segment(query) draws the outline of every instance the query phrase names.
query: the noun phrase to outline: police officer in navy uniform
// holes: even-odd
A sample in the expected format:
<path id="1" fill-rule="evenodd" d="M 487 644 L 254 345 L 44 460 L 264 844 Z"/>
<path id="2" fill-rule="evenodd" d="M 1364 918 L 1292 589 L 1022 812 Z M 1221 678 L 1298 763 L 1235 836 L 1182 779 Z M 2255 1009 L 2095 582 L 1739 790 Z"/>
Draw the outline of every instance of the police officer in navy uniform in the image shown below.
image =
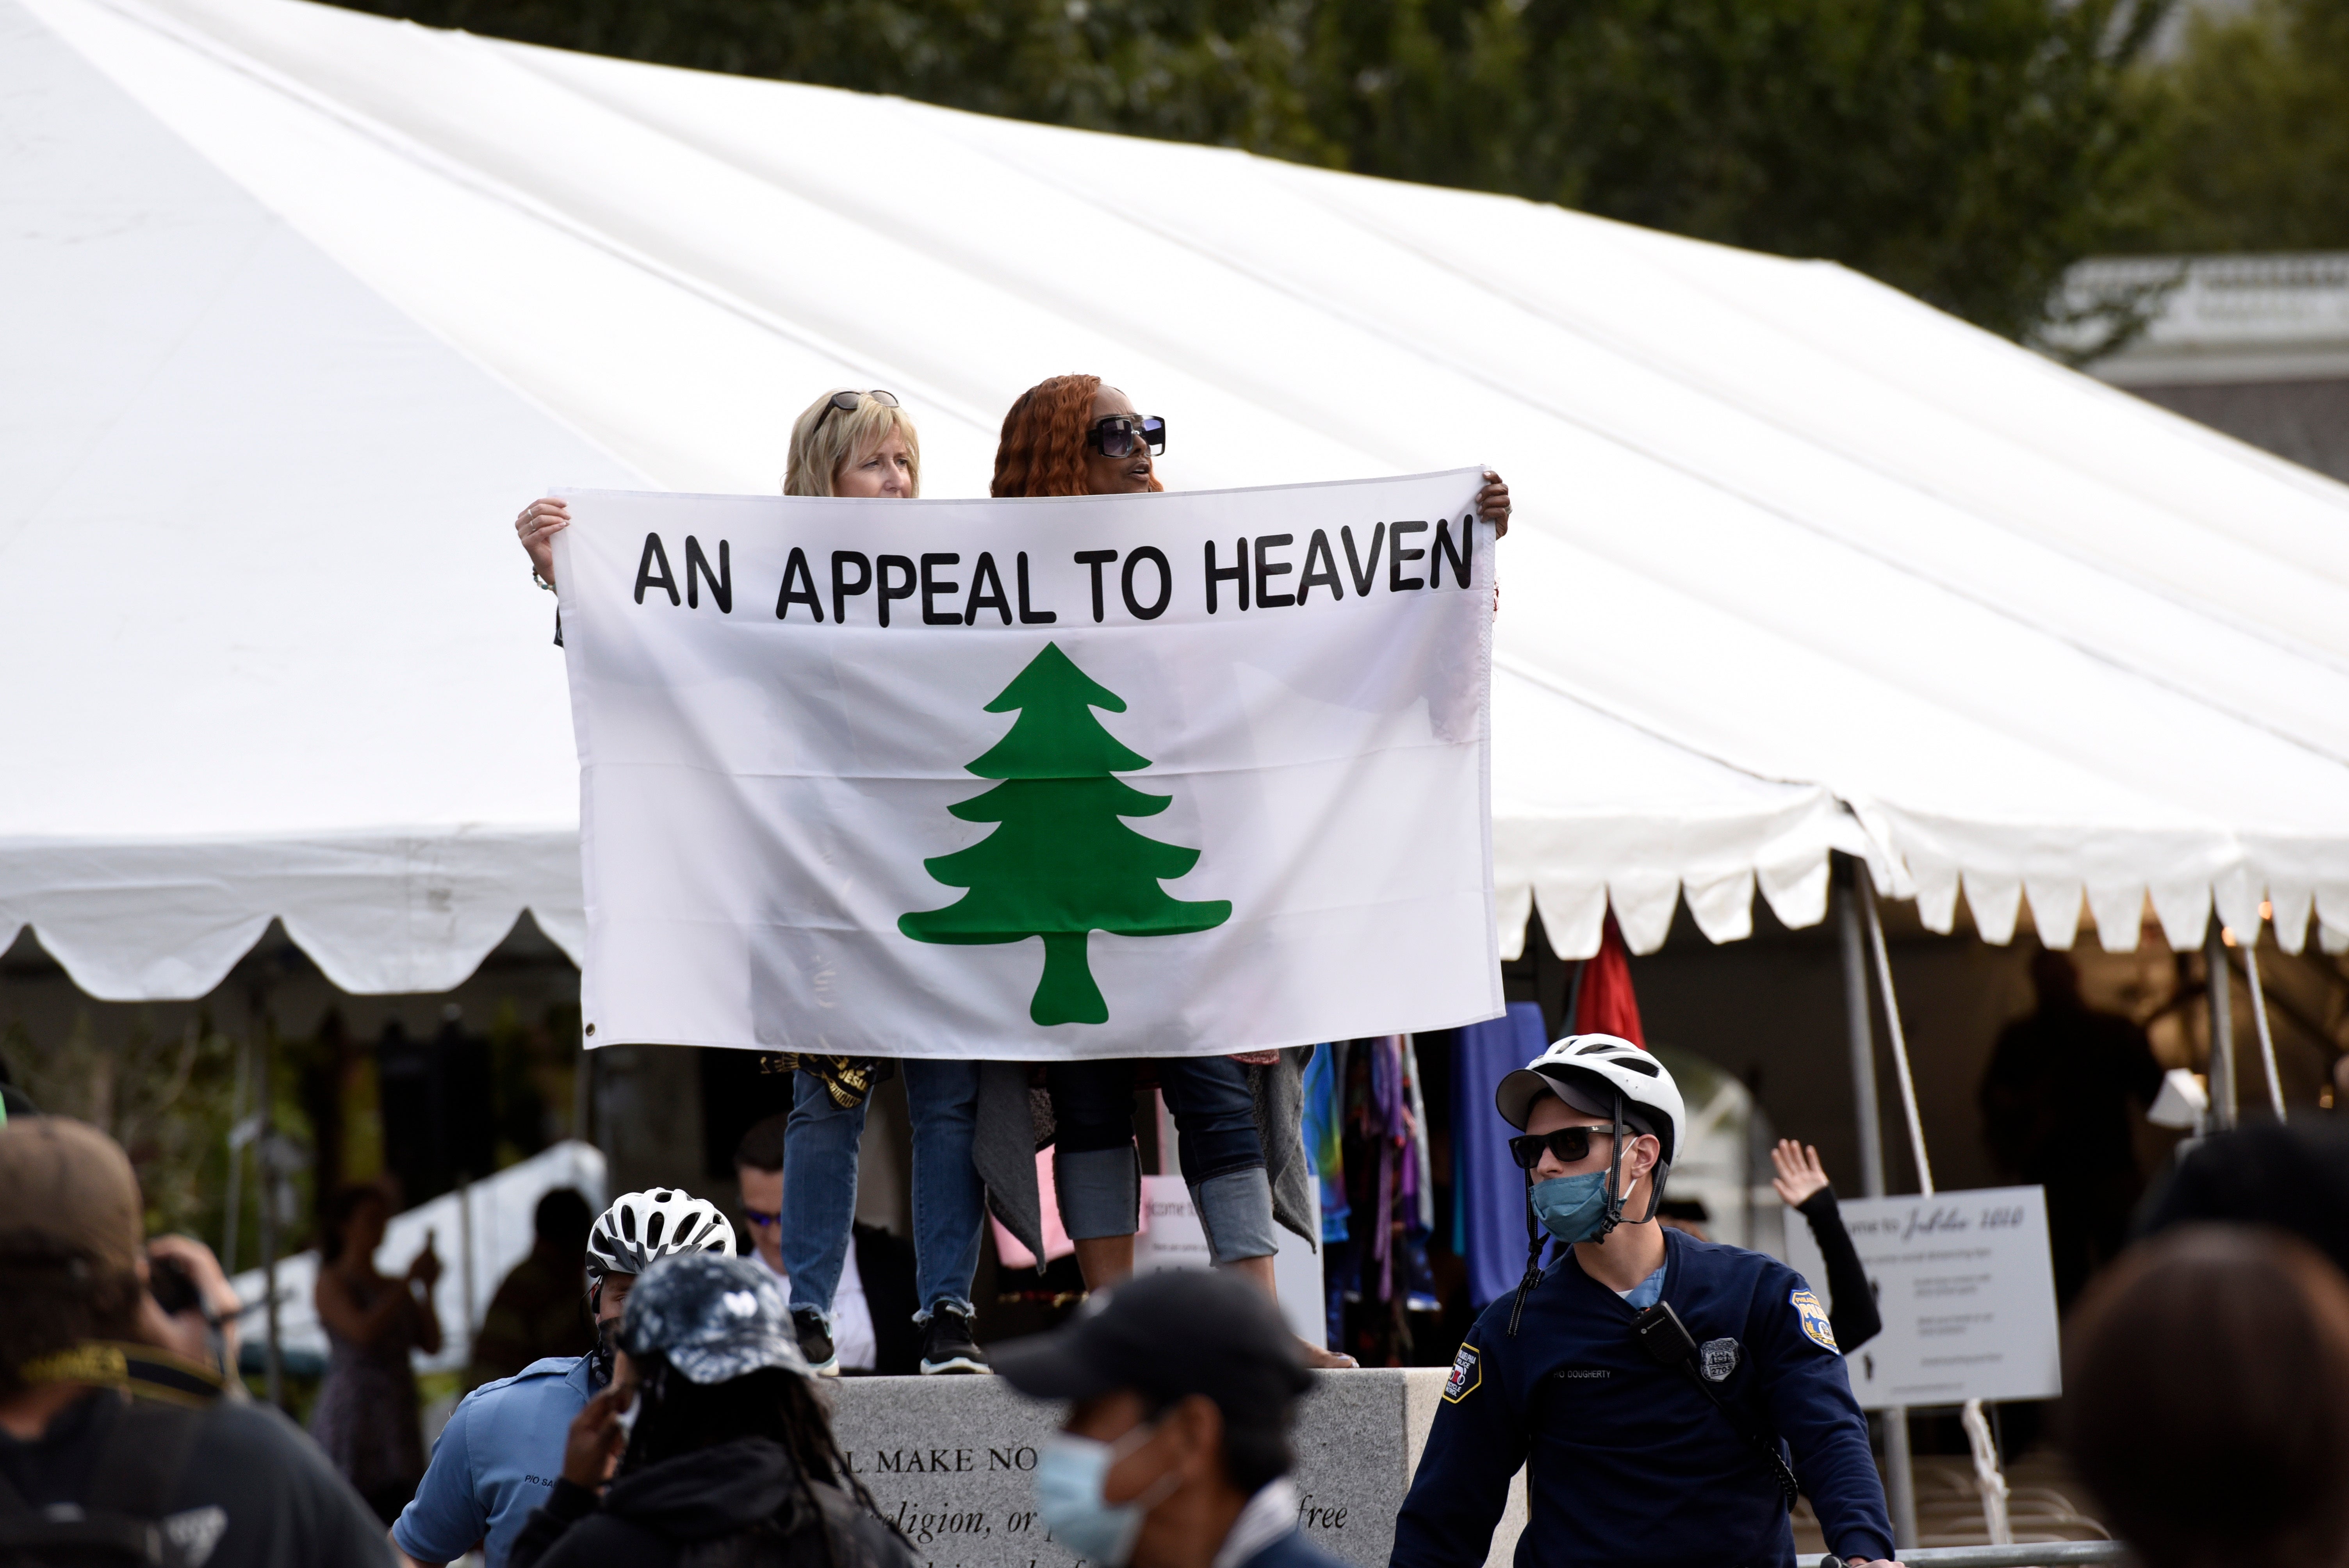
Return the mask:
<path id="1" fill-rule="evenodd" d="M 1830 1552 L 1856 1565 L 1891 1558 L 1893 1540 L 1866 1429 L 1824 1310 L 1798 1274 L 1761 1253 L 1701 1241 L 1654 1223 L 1656 1206 L 1686 1128 L 1682 1099 L 1669 1072 L 1647 1051 L 1610 1035 L 1565 1037 L 1498 1087 L 1498 1113 L 1523 1134 L 1509 1144 L 1528 1179 L 1530 1254 L 1525 1283 L 1485 1310 L 1459 1352 L 1397 1527 L 1391 1568 L 1482 1568 L 1514 1474 L 1528 1468 L 1530 1516 L 1516 1552 L 1517 1568 L 1790 1568 L 1795 1560 L 1788 1517 L 1795 1484 L 1811 1498 Z M 1557 1262 L 1541 1270 L 1541 1249 L 1551 1237 L 1565 1244 Z"/>

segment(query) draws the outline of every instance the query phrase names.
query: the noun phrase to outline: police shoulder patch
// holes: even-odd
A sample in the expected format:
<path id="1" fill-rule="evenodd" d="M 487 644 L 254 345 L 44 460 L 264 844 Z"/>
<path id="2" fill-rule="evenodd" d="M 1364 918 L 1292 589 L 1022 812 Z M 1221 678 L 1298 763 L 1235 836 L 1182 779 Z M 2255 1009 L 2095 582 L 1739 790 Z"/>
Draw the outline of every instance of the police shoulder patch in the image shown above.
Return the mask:
<path id="1" fill-rule="evenodd" d="M 1807 1337 L 1827 1351 L 1839 1354 L 1828 1316 L 1813 1292 L 1805 1288 L 1797 1288 L 1790 1293 L 1790 1304 L 1797 1313 L 1800 1327 Z"/>
<path id="2" fill-rule="evenodd" d="M 1475 1346 L 1464 1344 L 1456 1355 L 1444 1388 L 1443 1398 L 1449 1402 L 1457 1402 L 1481 1386 L 1481 1353 Z"/>

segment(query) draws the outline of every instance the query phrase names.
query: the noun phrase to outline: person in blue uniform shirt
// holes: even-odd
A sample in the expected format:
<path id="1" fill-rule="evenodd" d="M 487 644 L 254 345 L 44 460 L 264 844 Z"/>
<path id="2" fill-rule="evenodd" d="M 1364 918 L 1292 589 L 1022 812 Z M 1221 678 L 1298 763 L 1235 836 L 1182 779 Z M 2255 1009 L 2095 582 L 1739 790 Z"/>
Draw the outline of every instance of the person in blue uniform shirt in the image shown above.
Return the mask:
<path id="1" fill-rule="evenodd" d="M 1610 1035 L 1565 1037 L 1498 1086 L 1497 1110 L 1520 1134 L 1509 1145 L 1528 1180 L 1530 1256 L 1525 1282 L 1484 1312 L 1454 1360 L 1419 1466 L 1397 1521 L 1391 1568 L 1482 1568 L 1513 1477 L 1526 1467 L 1531 1510 L 1516 1553 L 1516 1568 L 1791 1568 L 1795 1560 L 1788 1517 L 1795 1484 L 1811 1498 L 1829 1550 L 1854 1565 L 1890 1560 L 1893 1542 L 1879 1477 L 1827 1316 L 1800 1274 L 1764 1254 L 1699 1240 L 1655 1223 L 1655 1210 L 1686 1128 L 1682 1100 L 1670 1073 L 1647 1051 Z M 1563 1243 L 1557 1262 L 1539 1266 L 1549 1240 Z"/>
<path id="2" fill-rule="evenodd" d="M 562 1470 L 571 1421 L 612 1378 L 615 1335 L 635 1279 L 660 1257 L 703 1250 L 732 1256 L 736 1240 L 731 1223 L 714 1205 L 678 1189 L 655 1189 L 620 1196 L 596 1221 L 590 1233 L 584 1262 L 587 1300 L 597 1329 L 597 1347 L 585 1356 L 542 1358 L 513 1377 L 489 1382 L 464 1398 L 436 1441 L 425 1478 L 389 1532 L 400 1568 L 439 1568 L 481 1545 L 487 1568 L 502 1568 L 532 1511 L 546 1501 Z"/>

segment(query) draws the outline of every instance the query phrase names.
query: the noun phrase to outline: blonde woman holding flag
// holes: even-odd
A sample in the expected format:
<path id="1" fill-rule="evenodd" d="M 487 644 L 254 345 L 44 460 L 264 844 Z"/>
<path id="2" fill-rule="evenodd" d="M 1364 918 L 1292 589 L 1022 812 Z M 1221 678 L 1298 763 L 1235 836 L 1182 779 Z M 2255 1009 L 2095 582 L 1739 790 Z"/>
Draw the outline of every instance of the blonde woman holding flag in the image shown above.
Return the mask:
<path id="1" fill-rule="evenodd" d="M 773 1252 L 789 1284 L 791 1317 L 810 1368 L 820 1376 L 840 1373 L 831 1311 L 845 1271 L 854 1268 L 852 1241 L 860 1139 L 876 1072 L 873 1061 L 809 1056 L 795 1072 L 779 1193 L 746 1194 L 744 1212 L 761 1258 Z M 984 1188 L 971 1159 L 981 1069 L 978 1062 L 910 1058 L 902 1062 L 911 1121 L 916 1280 L 923 1336 L 920 1369 L 924 1375 L 986 1372 L 988 1360 L 972 1336 L 972 1292 L 985 1214 Z M 782 487 L 785 496 L 911 499 L 920 494 L 920 448 L 915 424 L 893 393 L 840 388 L 817 399 L 794 421 Z M 554 585 L 553 537 L 570 523 L 564 501 L 542 497 L 520 513 L 515 529 L 541 587 Z M 748 1201 L 755 1194 L 774 1206 L 762 1208 Z"/>

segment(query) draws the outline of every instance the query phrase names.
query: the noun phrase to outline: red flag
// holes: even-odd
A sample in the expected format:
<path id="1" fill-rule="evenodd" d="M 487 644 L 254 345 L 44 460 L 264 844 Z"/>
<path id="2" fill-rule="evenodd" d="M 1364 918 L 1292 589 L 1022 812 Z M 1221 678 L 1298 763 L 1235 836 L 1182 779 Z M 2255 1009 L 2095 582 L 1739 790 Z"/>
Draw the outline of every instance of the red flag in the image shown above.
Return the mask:
<path id="1" fill-rule="evenodd" d="M 1611 911 L 1605 918 L 1600 951 L 1584 964 L 1573 1021 L 1573 1033 L 1604 1033 L 1617 1036 L 1645 1048 L 1637 1001 L 1628 966 L 1628 952 Z"/>

